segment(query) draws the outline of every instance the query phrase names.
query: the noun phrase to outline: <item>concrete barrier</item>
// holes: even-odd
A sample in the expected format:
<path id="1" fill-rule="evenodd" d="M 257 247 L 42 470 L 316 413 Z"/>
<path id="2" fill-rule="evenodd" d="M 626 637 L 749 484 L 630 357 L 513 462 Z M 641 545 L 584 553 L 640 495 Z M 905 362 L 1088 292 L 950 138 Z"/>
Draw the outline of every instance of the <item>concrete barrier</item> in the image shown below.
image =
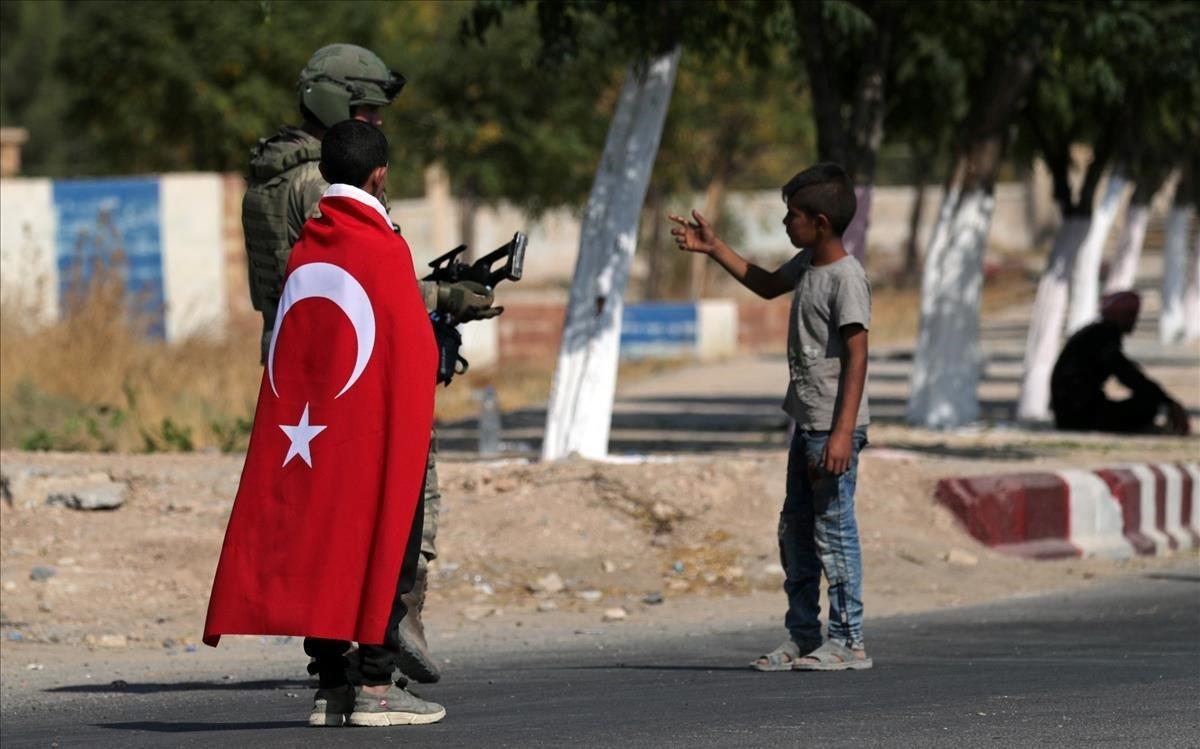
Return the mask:
<path id="1" fill-rule="evenodd" d="M 1173 550 L 1200 548 L 1200 465 L 1193 463 L 1156 463 L 1122 465 L 1093 470 L 1067 469 L 1053 472 L 946 478 L 938 483 L 934 499 L 952 511 L 970 534 L 988 546 L 1007 553 L 1038 559 L 1090 556 L 1117 558 L 1168 553 Z"/>

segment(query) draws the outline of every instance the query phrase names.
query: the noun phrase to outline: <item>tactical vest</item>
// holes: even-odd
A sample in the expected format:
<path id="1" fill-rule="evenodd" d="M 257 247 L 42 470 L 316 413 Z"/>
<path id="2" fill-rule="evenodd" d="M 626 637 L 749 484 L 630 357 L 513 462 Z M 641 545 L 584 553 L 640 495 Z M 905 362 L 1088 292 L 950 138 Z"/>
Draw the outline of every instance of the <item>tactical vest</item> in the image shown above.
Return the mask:
<path id="1" fill-rule="evenodd" d="M 262 352 L 265 359 L 282 289 L 282 281 L 288 255 L 305 217 L 313 206 L 301 206 L 299 223 L 289 215 L 289 207 L 302 183 L 318 181 L 323 185 L 317 166 L 320 158 L 320 141 L 292 128 L 284 128 L 274 137 L 261 140 L 252 157 L 242 209 L 243 230 L 246 246 L 250 293 L 253 306 L 263 314 Z"/>

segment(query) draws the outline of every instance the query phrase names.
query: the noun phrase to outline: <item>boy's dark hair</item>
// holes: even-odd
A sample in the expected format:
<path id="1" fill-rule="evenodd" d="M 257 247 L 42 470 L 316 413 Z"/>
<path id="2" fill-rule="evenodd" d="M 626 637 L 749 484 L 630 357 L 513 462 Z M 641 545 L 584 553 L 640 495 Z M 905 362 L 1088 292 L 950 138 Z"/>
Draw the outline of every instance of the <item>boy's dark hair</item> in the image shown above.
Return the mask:
<path id="1" fill-rule="evenodd" d="M 323 175 L 329 183 L 342 183 L 361 188 L 375 168 L 388 165 L 388 143 L 386 137 L 380 129 L 366 122 L 350 119 L 338 123 L 327 130 L 322 139 L 320 166 Z"/>
<path id="2" fill-rule="evenodd" d="M 794 196 L 796 206 L 812 217 L 822 213 L 827 217 L 835 234 L 840 237 L 849 225 L 856 211 L 857 203 L 852 182 L 842 167 L 836 164 L 827 162 L 817 164 L 798 173 L 787 182 L 782 189 L 784 203 L 792 202 Z"/>

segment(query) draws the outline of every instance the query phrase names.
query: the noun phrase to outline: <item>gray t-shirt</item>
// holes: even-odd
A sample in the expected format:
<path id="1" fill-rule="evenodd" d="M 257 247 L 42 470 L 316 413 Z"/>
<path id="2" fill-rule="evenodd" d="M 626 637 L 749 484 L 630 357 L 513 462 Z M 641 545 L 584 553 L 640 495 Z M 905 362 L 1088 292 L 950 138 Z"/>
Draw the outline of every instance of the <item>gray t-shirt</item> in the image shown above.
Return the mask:
<path id="1" fill-rule="evenodd" d="M 840 330 L 844 326 L 857 323 L 869 329 L 871 300 L 870 285 L 864 269 L 854 257 L 848 256 L 828 265 L 815 267 L 811 265 L 811 251 L 805 249 L 780 269 L 795 285 L 789 324 L 788 342 L 789 388 L 782 409 L 795 419 L 798 429 L 831 431 L 838 395 L 844 345 Z M 867 396 L 865 386 L 855 426 L 863 426 L 869 423 Z"/>

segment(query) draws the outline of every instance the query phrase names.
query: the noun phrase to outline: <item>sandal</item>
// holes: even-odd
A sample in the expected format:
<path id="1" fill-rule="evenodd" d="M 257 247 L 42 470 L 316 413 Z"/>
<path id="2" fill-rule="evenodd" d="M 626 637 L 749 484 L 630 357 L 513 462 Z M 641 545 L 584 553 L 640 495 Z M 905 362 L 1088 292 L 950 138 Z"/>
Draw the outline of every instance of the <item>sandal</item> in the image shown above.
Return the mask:
<path id="1" fill-rule="evenodd" d="M 803 657 L 814 662 L 803 663 L 796 659 L 791 663 L 791 669 L 799 671 L 830 671 L 853 670 L 866 670 L 873 667 L 873 661 L 863 653 L 861 656 L 854 650 L 848 647 L 839 640 L 830 639 L 815 650 Z"/>
<path id="2" fill-rule="evenodd" d="M 760 656 L 749 664 L 752 669 L 765 672 L 784 671 L 791 670 L 795 661 L 804 653 L 810 652 L 814 649 L 811 645 L 804 648 L 790 638 L 774 650 Z"/>

